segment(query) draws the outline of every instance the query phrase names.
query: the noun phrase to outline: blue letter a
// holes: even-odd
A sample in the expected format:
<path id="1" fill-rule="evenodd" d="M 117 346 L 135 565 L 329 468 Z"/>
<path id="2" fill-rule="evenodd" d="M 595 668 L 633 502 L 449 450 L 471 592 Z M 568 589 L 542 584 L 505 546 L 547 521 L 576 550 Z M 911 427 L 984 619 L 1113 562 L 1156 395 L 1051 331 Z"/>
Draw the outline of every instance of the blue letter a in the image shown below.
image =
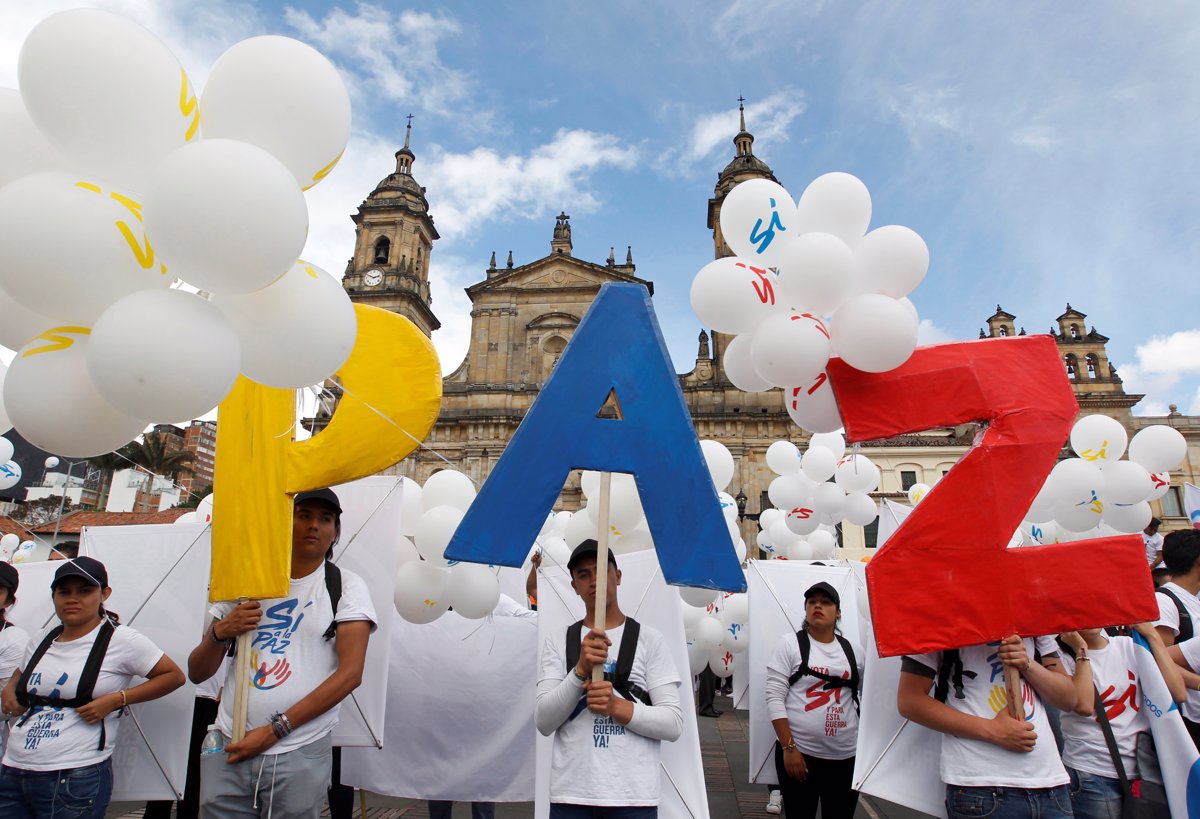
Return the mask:
<path id="1" fill-rule="evenodd" d="M 603 285 L 550 377 L 463 519 L 444 554 L 451 560 L 521 566 L 572 469 L 633 473 L 665 579 L 673 584 L 743 592 L 745 581 L 675 373 L 645 288 L 637 284 L 611 283 Z M 596 417 L 611 393 L 615 393 L 623 416 L 620 420 Z"/>

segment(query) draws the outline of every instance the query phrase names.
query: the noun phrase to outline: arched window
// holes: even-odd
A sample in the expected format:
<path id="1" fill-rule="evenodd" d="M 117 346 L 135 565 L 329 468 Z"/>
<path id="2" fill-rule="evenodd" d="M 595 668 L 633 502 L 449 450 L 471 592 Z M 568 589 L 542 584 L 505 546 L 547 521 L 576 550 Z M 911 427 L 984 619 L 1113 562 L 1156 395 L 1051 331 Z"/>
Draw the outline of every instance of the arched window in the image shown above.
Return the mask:
<path id="1" fill-rule="evenodd" d="M 999 330 L 999 337 L 1005 337 L 1009 334 L 1007 326 L 1003 325 L 1000 325 Z"/>
<path id="2" fill-rule="evenodd" d="M 374 263 L 378 264 L 387 265 L 390 254 L 390 240 L 386 237 L 380 237 L 376 242 L 374 248 Z"/>
<path id="3" fill-rule="evenodd" d="M 1079 338 L 1079 328 L 1077 324 L 1072 323 L 1069 328 L 1071 338 Z"/>
<path id="4" fill-rule="evenodd" d="M 1067 374 L 1069 379 L 1074 380 L 1077 378 L 1078 366 L 1076 356 L 1069 354 L 1064 357 Z"/>
<path id="5" fill-rule="evenodd" d="M 1091 379 L 1096 379 L 1098 376 L 1098 357 L 1094 354 L 1088 354 L 1086 357 L 1086 363 L 1088 378 Z"/>

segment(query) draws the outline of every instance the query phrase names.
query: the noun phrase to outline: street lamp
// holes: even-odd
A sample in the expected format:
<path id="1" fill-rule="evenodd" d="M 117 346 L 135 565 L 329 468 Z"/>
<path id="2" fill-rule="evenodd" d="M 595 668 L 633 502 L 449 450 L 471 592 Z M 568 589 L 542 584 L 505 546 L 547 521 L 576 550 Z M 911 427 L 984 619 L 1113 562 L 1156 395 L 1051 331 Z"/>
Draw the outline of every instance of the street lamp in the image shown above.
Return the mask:
<path id="1" fill-rule="evenodd" d="M 51 542 L 51 549 L 56 545 L 65 503 L 67 491 L 69 487 L 71 476 L 74 466 L 88 461 L 75 461 L 73 462 L 68 462 L 68 469 L 60 497 L 60 502 L 56 519 L 54 532 Z M 60 464 L 60 460 L 54 456 L 50 456 L 45 461 L 45 466 L 47 470 L 56 467 Z"/>
<path id="2" fill-rule="evenodd" d="M 748 498 L 744 493 L 743 489 L 739 487 L 739 493 L 735 496 L 735 500 L 737 507 L 739 520 L 744 518 Z"/>

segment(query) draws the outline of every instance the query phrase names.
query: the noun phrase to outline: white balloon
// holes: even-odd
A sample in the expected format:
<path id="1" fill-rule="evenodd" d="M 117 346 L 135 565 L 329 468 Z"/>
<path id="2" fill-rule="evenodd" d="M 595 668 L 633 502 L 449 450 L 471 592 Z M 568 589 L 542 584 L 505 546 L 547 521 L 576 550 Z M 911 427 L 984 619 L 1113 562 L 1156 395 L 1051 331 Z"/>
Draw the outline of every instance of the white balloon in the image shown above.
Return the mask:
<path id="1" fill-rule="evenodd" d="M 765 553 L 768 559 L 775 557 L 777 553 L 777 549 L 770 539 L 769 531 L 764 530 L 757 533 L 755 540 L 757 547 L 761 552 Z"/>
<path id="2" fill-rule="evenodd" d="M 197 521 L 203 523 L 208 523 L 212 522 L 213 518 L 214 501 L 215 497 L 212 492 L 200 500 L 196 508 L 195 513 L 197 517 Z"/>
<path id="3" fill-rule="evenodd" d="M 624 554 L 653 548 L 653 541 L 648 530 L 641 528 L 635 528 L 610 540 L 610 550 L 616 554 Z"/>
<path id="4" fill-rule="evenodd" d="M 751 342 L 751 358 L 755 371 L 763 378 L 780 387 L 809 383 L 825 370 L 830 354 L 830 335 L 823 322 L 817 317 L 807 313 L 777 312 L 759 323 Z"/>
<path id="5" fill-rule="evenodd" d="M 422 502 L 423 491 L 421 485 L 411 478 L 401 477 L 401 503 L 400 534 L 409 537 L 414 535 L 421 515 L 423 511 Z"/>
<path id="6" fill-rule="evenodd" d="M 87 365 L 88 334 L 71 328 L 60 328 L 50 337 L 34 340 L 12 361 L 3 385 L 3 403 L 14 425 L 23 438 L 38 447 L 65 457 L 89 457 L 113 451 L 131 440 L 143 431 L 149 422 L 121 412 L 105 401 L 92 381 Z"/>
<path id="7" fill-rule="evenodd" d="M 878 515 L 879 510 L 877 502 L 864 492 L 853 492 L 847 494 L 843 514 L 846 521 L 854 525 L 865 526 L 871 523 Z"/>
<path id="8" fill-rule="evenodd" d="M 837 464 L 837 458 L 832 451 L 821 447 L 814 448 L 810 446 L 803 455 L 801 467 L 804 474 L 811 480 L 818 483 L 824 482 L 833 477 Z"/>
<path id="9" fill-rule="evenodd" d="M 726 650 L 734 655 L 743 654 L 749 647 L 749 632 L 748 623 L 744 619 L 728 623 L 722 643 Z"/>
<path id="10" fill-rule="evenodd" d="M 307 237 L 308 213 L 303 194 L 289 171 L 267 152 L 250 144 L 224 139 L 207 139 L 175 150 L 159 165 L 145 198 L 146 232 L 174 275 L 203 290 L 221 294 L 243 294 L 262 289 L 284 275 L 299 258 Z"/>
<path id="11" fill-rule="evenodd" d="M 1060 501 L 1055 506 L 1055 520 L 1059 527 L 1070 532 L 1079 533 L 1094 529 L 1101 521 L 1104 508 L 1103 501 L 1097 500 L 1078 503 Z"/>
<path id="12" fill-rule="evenodd" d="M 818 231 L 834 234 L 852 247 L 862 239 L 870 222 L 872 206 L 869 192 L 861 180 L 850 174 L 839 171 L 822 175 L 809 184 L 799 199 L 796 212 L 799 232 L 804 233 Z"/>
<path id="13" fill-rule="evenodd" d="M 739 537 L 735 544 L 734 543 L 736 557 L 739 564 L 744 564 L 747 558 L 748 548 L 745 540 Z"/>
<path id="14" fill-rule="evenodd" d="M 837 484 L 830 482 L 818 484 L 814 491 L 813 498 L 813 507 L 831 519 L 840 521 L 844 513 L 846 502 L 846 494 Z"/>
<path id="15" fill-rule="evenodd" d="M 334 278 L 310 263 L 300 260 L 284 275 L 263 289 L 244 295 L 214 296 L 213 303 L 229 320 L 242 344 L 241 372 L 258 383 L 277 388 L 294 389 L 320 383 L 337 372 L 350 356 L 357 336 L 357 319 L 354 306 L 346 292 Z"/>
<path id="16" fill-rule="evenodd" d="M 12 429 L 12 424 L 3 402 L 3 388 L 8 369 L 6 365 L 0 363 L 0 434 L 6 433 Z"/>
<path id="17" fill-rule="evenodd" d="M 788 560 L 810 560 L 814 559 L 814 552 L 812 547 L 807 540 L 798 540 L 788 545 L 786 556 Z"/>
<path id="18" fill-rule="evenodd" d="M 772 505 L 785 512 L 789 509 L 809 503 L 815 484 L 800 473 L 780 476 L 772 480 L 768 487 L 768 497 Z"/>
<path id="19" fill-rule="evenodd" d="M 15 448 L 12 442 L 6 438 L 0 437 L 0 463 L 4 463 L 12 459 L 15 451 Z"/>
<path id="20" fill-rule="evenodd" d="M 450 607 L 461 616 L 468 619 L 480 619 L 491 613 L 499 602 L 500 588 L 497 578 L 489 566 L 470 563 L 457 563 L 450 568 L 448 581 L 445 588 L 445 595 Z"/>
<path id="21" fill-rule="evenodd" d="M 610 495 L 609 518 L 610 526 L 623 533 L 633 529 L 644 517 L 644 513 L 634 475 L 626 473 L 612 473 Z"/>
<path id="22" fill-rule="evenodd" d="M 859 454 L 853 454 L 844 457 L 838 461 L 835 474 L 835 480 L 847 493 L 854 492 L 868 493 L 873 491 L 879 486 L 880 474 L 878 467 L 866 456 Z"/>
<path id="23" fill-rule="evenodd" d="M 396 549 L 398 557 L 397 561 L 397 565 L 409 562 L 418 561 L 421 559 L 420 554 L 412 540 L 407 537 L 401 535 L 396 538 L 397 549 Z"/>
<path id="24" fill-rule="evenodd" d="M 1040 524 L 1052 521 L 1054 516 L 1054 506 L 1056 501 L 1055 488 L 1052 480 L 1048 477 L 1039 491 L 1025 516 L 1026 520 Z"/>
<path id="25" fill-rule="evenodd" d="M 735 472 L 735 465 L 733 457 L 729 450 L 720 442 L 713 440 L 701 440 L 700 447 L 714 484 L 718 491 L 724 490 L 732 480 Z"/>
<path id="26" fill-rule="evenodd" d="M 269 152 L 287 167 L 305 191 L 322 181 L 341 157 L 350 134 L 351 104 L 346 88 L 335 66 L 315 49 L 297 40 L 279 36 L 260 36 L 238 41 L 214 63 L 204 88 L 201 103 L 204 138 L 228 138 L 250 143 Z"/>
<path id="27" fill-rule="evenodd" d="M 1070 434 L 1071 449 L 1082 459 L 1095 463 L 1101 467 L 1118 461 L 1124 452 L 1128 441 L 1127 433 L 1122 424 L 1114 419 L 1104 415 L 1092 414 L 1079 419 L 1074 425 Z"/>
<path id="28" fill-rule="evenodd" d="M 836 400 L 826 372 L 822 371 L 811 383 L 795 387 L 785 388 L 785 407 L 793 423 L 811 433 L 833 433 L 843 426 Z"/>
<path id="29" fill-rule="evenodd" d="M 718 498 L 723 516 L 727 523 L 736 524 L 738 513 L 736 499 L 726 492 L 718 492 Z"/>
<path id="30" fill-rule="evenodd" d="M 1069 458 L 1056 463 L 1047 482 L 1053 487 L 1052 491 L 1058 504 L 1074 504 L 1086 501 L 1090 501 L 1104 492 L 1104 477 L 1099 467 L 1093 463 L 1079 458 Z"/>
<path id="31" fill-rule="evenodd" d="M 709 666 L 712 670 L 719 678 L 724 679 L 731 677 L 734 671 L 735 659 L 733 654 L 726 648 L 722 645 L 713 649 L 710 655 L 709 662 Z"/>
<path id="32" fill-rule="evenodd" d="M 448 565 L 444 553 L 464 515 L 463 510 L 450 506 L 438 506 L 424 512 L 418 524 L 414 538 L 415 545 L 423 558 L 431 564 L 440 567 Z"/>
<path id="33" fill-rule="evenodd" d="M 723 623 L 715 616 L 706 615 L 696 627 L 695 636 L 695 641 L 710 651 L 721 643 L 725 632 Z"/>
<path id="34" fill-rule="evenodd" d="M 817 448 L 824 448 L 833 452 L 835 459 L 839 460 L 844 457 L 846 446 L 843 434 L 839 431 L 830 431 L 832 432 L 813 434 L 810 438 L 808 445 L 808 449 Z"/>
<path id="35" fill-rule="evenodd" d="M 692 282 L 690 297 L 692 308 L 702 323 L 721 333 L 738 334 L 750 331 L 776 310 L 776 275 L 771 271 L 735 257 L 725 257 L 709 263 L 698 272 Z"/>
<path id="36" fill-rule="evenodd" d="M 749 615 L 748 597 L 747 593 L 733 593 L 724 598 L 720 615 L 721 622 L 726 626 L 735 623 L 748 623 Z"/>
<path id="37" fill-rule="evenodd" d="M 569 511 L 559 511 L 554 514 L 555 521 L 553 533 L 560 537 L 565 533 L 567 525 L 574 515 Z"/>
<path id="38" fill-rule="evenodd" d="M 931 489 L 929 485 L 922 483 L 916 483 L 907 490 L 907 496 L 911 504 L 915 506 L 917 504 L 927 496 Z"/>
<path id="39" fill-rule="evenodd" d="M 66 170 L 68 165 L 65 159 L 46 139 L 37 128 L 25 107 L 19 91 L 9 88 L 0 88 L 0 188 L 23 175 L 55 170 Z"/>
<path id="40" fill-rule="evenodd" d="M 792 533 L 791 541 L 779 538 L 781 543 L 793 542 L 798 536 L 807 536 L 818 530 L 821 520 L 814 500 L 810 505 L 805 505 L 789 510 L 784 520 L 784 524 L 787 530 Z"/>
<path id="41" fill-rule="evenodd" d="M 1118 461 L 1107 464 L 1103 470 L 1104 484 L 1104 498 L 1107 503 L 1123 505 L 1135 504 L 1147 499 L 1154 487 L 1149 472 L 1139 465 L 1130 461 Z"/>
<path id="42" fill-rule="evenodd" d="M 1152 425 L 1140 430 L 1129 443 L 1129 460 L 1139 464 L 1152 473 L 1172 470 L 1180 465 L 1187 453 L 1187 443 L 1182 434 L 1172 427 L 1164 425 Z"/>
<path id="43" fill-rule="evenodd" d="M 777 520 L 781 520 L 785 513 L 779 508 L 766 508 L 760 513 L 759 520 L 760 529 L 767 530 Z"/>
<path id="44" fill-rule="evenodd" d="M 687 649 L 690 673 L 693 676 L 700 674 L 708 664 L 709 652 L 696 644 L 693 638 L 687 641 Z"/>
<path id="45" fill-rule="evenodd" d="M 0 561 L 10 561 L 13 555 L 20 545 L 20 539 L 18 535 L 10 533 L 0 537 Z"/>
<path id="46" fill-rule="evenodd" d="M 240 344 L 229 321 L 209 301 L 189 292 L 168 289 L 140 291 L 115 301 L 95 322 L 88 345 L 87 362 L 91 378 L 103 397 L 118 410 L 132 416 L 165 422 L 178 422 L 200 417 L 214 408 L 227 395 L 237 379 L 240 361 Z"/>
<path id="47" fill-rule="evenodd" d="M 22 470 L 18 462 L 7 460 L 0 464 L 0 490 L 7 490 L 17 485 L 20 481 L 22 477 Z"/>
<path id="48" fill-rule="evenodd" d="M 775 266 L 786 238 L 796 235 L 796 208 L 787 191 L 780 184 L 761 178 L 743 181 L 731 190 L 721 205 L 719 216 L 719 224 L 722 235 L 731 250 L 738 256 L 764 268 Z"/>
<path id="49" fill-rule="evenodd" d="M 0 345 L 17 350 L 44 331 L 60 323 L 60 321 L 45 317 L 29 309 L 13 298 L 0 288 Z"/>
<path id="50" fill-rule="evenodd" d="M 588 507 L 574 515 L 568 523 L 564 533 L 564 540 L 568 548 L 572 550 L 584 540 L 589 539 L 596 539 L 598 535 L 598 528 L 594 517 L 588 513 Z"/>
<path id="51" fill-rule="evenodd" d="M 467 475 L 459 471 L 451 469 L 445 469 L 437 471 L 427 479 L 421 491 L 421 505 L 424 512 L 440 506 L 450 506 L 465 512 L 474 500 L 476 493 L 475 486 Z"/>
<path id="52" fill-rule="evenodd" d="M 694 638 L 698 627 L 700 623 L 707 615 L 704 609 L 685 604 L 681 604 L 680 609 L 684 627 L 684 633 L 686 638 L 691 642 Z"/>
<path id="53" fill-rule="evenodd" d="M 200 112 L 185 71 L 167 46 L 148 30 L 120 15 L 92 9 L 76 9 L 49 16 L 30 32 L 21 48 L 18 64 L 19 85 L 26 109 L 42 134 L 73 164 L 129 190 L 144 191 L 155 166 L 173 150 L 197 138 Z"/>
<path id="54" fill-rule="evenodd" d="M 600 486 L 600 472 L 591 470 L 582 470 L 580 481 L 581 489 L 585 498 L 590 499 L 598 497 Z"/>
<path id="55" fill-rule="evenodd" d="M 862 294 L 846 300 L 833 317 L 831 331 L 836 354 L 851 366 L 865 372 L 885 372 L 896 368 L 908 360 L 917 345 L 918 323 L 907 308 L 895 299 L 876 294 Z"/>
<path id="56" fill-rule="evenodd" d="M 1105 503 L 1103 513 L 1103 522 L 1107 524 L 1120 533 L 1134 534 L 1142 531 L 1149 525 L 1153 515 L 1149 503 L 1142 501 L 1131 504 L 1120 504 L 1109 502 Z"/>
<path id="57" fill-rule="evenodd" d="M 571 551 L 563 537 L 549 536 L 538 541 L 542 550 L 543 564 L 549 566 L 559 566 L 566 567 L 571 555 Z"/>
<path id="58" fill-rule="evenodd" d="M 0 189 L 0 287 L 23 307 L 14 318 L 13 332 L 23 336 L 36 326 L 39 333 L 59 323 L 89 326 L 113 302 L 138 290 L 169 287 L 171 280 L 143 231 L 141 204 L 102 181 L 55 172 L 24 176 Z M 40 315 L 53 320 L 42 325 Z M 69 233 L 69 241 L 63 241 L 63 231 Z"/>
<path id="59" fill-rule="evenodd" d="M 813 514 L 812 509 L 796 509 L 788 512 L 784 517 L 772 524 L 769 533 L 769 541 L 774 547 L 774 554 L 785 554 L 788 546 L 812 529 L 806 529 L 804 532 L 793 530 L 793 524 L 803 529 L 807 526 L 806 519 L 801 516 L 805 513 L 812 518 Z M 813 526 L 814 530 L 817 524 L 814 520 Z"/>
<path id="60" fill-rule="evenodd" d="M 929 252 L 925 242 L 917 233 L 906 227 L 895 225 L 879 227 L 865 235 L 854 250 L 857 282 L 861 292 L 879 294 L 899 299 L 913 291 L 925 277 L 929 264 Z"/>
<path id="61" fill-rule="evenodd" d="M 1047 545 L 1058 542 L 1057 525 L 1052 519 L 1042 523 L 1027 521 L 1023 522 L 1022 527 L 1022 532 L 1029 540 L 1042 545 Z"/>
<path id="62" fill-rule="evenodd" d="M 801 459 L 799 451 L 795 444 L 786 440 L 776 440 L 766 450 L 765 459 L 769 468 L 778 475 L 787 475 L 799 471 Z"/>
<path id="63" fill-rule="evenodd" d="M 754 368 L 751 353 L 753 333 L 744 333 L 734 337 L 726 347 L 722 361 L 726 375 L 734 386 L 745 392 L 761 392 L 772 388 L 772 384 L 757 373 Z"/>
<path id="64" fill-rule="evenodd" d="M 833 313 L 855 289 L 855 255 L 843 240 L 829 233 L 811 232 L 785 240 L 778 263 L 779 272 L 778 281 L 783 303 L 821 315 Z"/>
<path id="65" fill-rule="evenodd" d="M 808 542 L 812 550 L 813 558 L 819 560 L 826 560 L 832 558 L 836 552 L 836 539 L 833 534 L 824 530 L 817 530 L 808 536 Z"/>
<path id="66" fill-rule="evenodd" d="M 394 604 L 397 611 L 404 619 L 417 624 L 425 624 L 435 620 L 445 613 L 449 605 L 445 593 L 449 578 L 449 571 L 425 561 L 413 561 L 401 564 L 397 569 L 394 596 Z"/>
<path id="67" fill-rule="evenodd" d="M 1150 493 L 1145 499 L 1150 502 L 1161 499 L 1169 491 L 1171 483 L 1171 477 L 1168 471 L 1163 471 L 1151 474 L 1151 480 L 1153 487 Z"/>
<path id="68" fill-rule="evenodd" d="M 711 589 L 688 587 L 680 586 L 679 591 L 680 597 L 687 605 L 702 609 L 713 603 L 717 596 L 717 592 Z"/>

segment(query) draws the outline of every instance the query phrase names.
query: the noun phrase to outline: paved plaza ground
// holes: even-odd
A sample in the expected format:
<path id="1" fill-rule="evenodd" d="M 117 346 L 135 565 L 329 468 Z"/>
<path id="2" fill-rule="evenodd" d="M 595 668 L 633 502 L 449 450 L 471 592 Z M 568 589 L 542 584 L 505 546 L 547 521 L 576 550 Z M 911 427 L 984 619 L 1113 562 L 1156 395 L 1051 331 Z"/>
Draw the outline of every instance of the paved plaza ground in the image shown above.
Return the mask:
<path id="1" fill-rule="evenodd" d="M 765 787 L 748 783 L 748 711 L 733 711 L 730 698 L 718 696 L 716 702 L 723 714 L 718 719 L 698 717 L 701 749 L 711 819 L 766 819 L 771 816 L 766 813 L 767 791 Z M 428 819 L 428 813 L 423 801 L 367 794 L 367 819 Z M 875 799 L 862 798 L 855 819 L 916 819 L 924 814 Z M 497 819 L 530 819 L 533 815 L 533 803 L 499 803 L 496 812 Z M 106 815 L 110 818 L 134 819 L 141 816 L 140 804 L 113 804 Z M 461 804 L 454 807 L 454 819 L 470 819 L 469 805 Z"/>

